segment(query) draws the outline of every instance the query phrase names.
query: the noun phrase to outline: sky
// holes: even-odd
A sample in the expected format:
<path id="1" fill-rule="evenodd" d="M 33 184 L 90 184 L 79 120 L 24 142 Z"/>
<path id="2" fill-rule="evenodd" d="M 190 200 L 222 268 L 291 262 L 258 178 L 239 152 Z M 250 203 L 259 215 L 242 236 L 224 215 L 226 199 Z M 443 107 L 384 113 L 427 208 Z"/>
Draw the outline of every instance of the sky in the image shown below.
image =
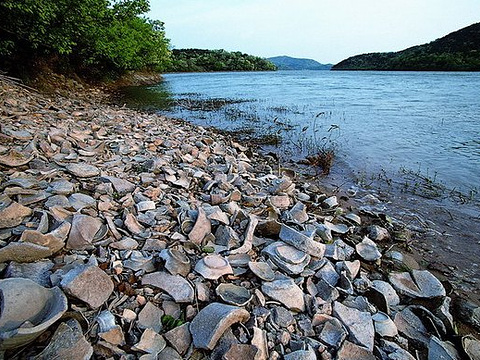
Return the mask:
<path id="1" fill-rule="evenodd" d="M 396 51 L 435 40 L 451 32 L 480 21 L 480 0 L 256 0 L 150 0 L 151 10 L 147 15 L 151 19 L 160 20 L 165 23 L 166 35 L 171 41 L 172 48 L 224 49 L 228 51 L 238 51 L 262 57 L 285 55 L 294 57 L 314 59 L 322 63 L 337 63 L 350 56 L 372 52 Z"/>

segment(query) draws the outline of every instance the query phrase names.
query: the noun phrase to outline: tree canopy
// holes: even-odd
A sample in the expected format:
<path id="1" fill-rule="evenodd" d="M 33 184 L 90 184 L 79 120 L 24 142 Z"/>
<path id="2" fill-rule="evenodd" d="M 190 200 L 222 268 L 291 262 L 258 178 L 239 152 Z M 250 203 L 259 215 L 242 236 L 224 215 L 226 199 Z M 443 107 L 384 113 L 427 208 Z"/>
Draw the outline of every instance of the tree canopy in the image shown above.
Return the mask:
<path id="1" fill-rule="evenodd" d="M 172 52 L 172 60 L 171 65 L 168 70 L 172 72 L 197 72 L 220 71 L 265 71 L 276 70 L 276 66 L 268 60 L 259 57 L 238 52 L 230 52 L 223 50 L 186 49 L 174 49 Z"/>
<path id="2" fill-rule="evenodd" d="M 96 76 L 107 73 L 112 74 L 120 74 L 126 71 L 149 68 L 153 70 L 162 71 L 167 67 L 170 61 L 169 43 L 165 36 L 163 22 L 153 21 L 143 16 L 149 9 L 149 0 L 1 0 L 0 8 L 0 69 L 10 71 L 20 70 L 44 61 L 69 70 Z"/>

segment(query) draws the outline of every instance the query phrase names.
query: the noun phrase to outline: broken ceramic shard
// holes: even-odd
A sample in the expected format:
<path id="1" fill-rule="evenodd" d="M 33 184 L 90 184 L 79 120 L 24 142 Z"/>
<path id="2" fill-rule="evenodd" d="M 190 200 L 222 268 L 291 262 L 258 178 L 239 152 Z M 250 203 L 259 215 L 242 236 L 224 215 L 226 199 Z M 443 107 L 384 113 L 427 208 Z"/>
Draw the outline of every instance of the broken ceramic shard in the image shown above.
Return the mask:
<path id="1" fill-rule="evenodd" d="M 427 270 L 412 270 L 411 273 L 406 272 L 402 273 L 390 273 L 389 278 L 390 282 L 393 286 L 400 294 L 408 296 L 412 298 L 439 299 L 443 299 L 446 295 L 445 289 L 439 280 Z"/>
<path id="2" fill-rule="evenodd" d="M 195 267 L 195 271 L 202 275 L 205 279 L 216 280 L 222 276 L 229 274 L 233 274 L 233 271 L 229 263 L 226 259 L 219 255 L 215 254 L 211 254 L 204 257 L 198 261 Z"/>
<path id="3" fill-rule="evenodd" d="M 28 207 L 27 207 L 13 201 L 10 205 L 0 210 L 0 229 L 14 227 L 20 225 L 24 219 L 32 214 L 32 210 Z"/>
<path id="4" fill-rule="evenodd" d="M 209 350 L 213 349 L 220 338 L 227 329 L 236 322 L 245 322 L 250 318 L 250 314 L 245 310 L 239 307 L 217 303 L 212 303 L 201 310 L 193 320 L 190 325 L 190 331 L 192 335 L 193 342 L 195 347 Z"/>
<path id="5" fill-rule="evenodd" d="M 357 252 L 362 258 L 363 259 L 367 261 L 375 261 L 381 258 L 382 255 L 378 249 L 377 245 L 372 240 L 367 237 L 364 237 L 361 243 L 357 244 L 355 248 Z"/>
<path id="6" fill-rule="evenodd" d="M 282 224 L 280 233 L 279 238 L 286 243 L 310 255 L 319 258 L 323 258 L 325 251 L 325 245 L 319 242 L 314 240 L 313 238 L 301 233 L 290 227 Z"/>
<path id="7" fill-rule="evenodd" d="M 273 263 L 284 271 L 288 274 L 293 275 L 297 275 L 301 273 L 309 263 L 311 259 L 309 255 L 295 248 L 280 241 L 271 244 L 262 250 L 262 253 L 268 256 Z"/>
<path id="8" fill-rule="evenodd" d="M 265 281 L 273 281 L 275 278 L 275 274 L 274 272 L 268 263 L 264 262 L 249 262 L 248 265 L 250 269 L 256 276 Z"/>
<path id="9" fill-rule="evenodd" d="M 292 279 L 288 278 L 280 279 L 271 282 L 267 282 L 263 284 L 261 288 L 264 293 L 271 298 L 278 301 L 284 305 L 288 308 L 295 311 L 302 312 L 305 310 L 305 305 L 304 294 L 302 290 L 298 287 Z"/>
<path id="10" fill-rule="evenodd" d="M 172 249 L 165 249 L 160 252 L 159 257 L 165 261 L 164 267 L 173 275 L 177 275 L 187 276 L 190 271 L 191 267 L 190 259 L 183 253 L 178 250 Z"/>
<path id="11" fill-rule="evenodd" d="M 349 332 L 349 340 L 372 351 L 374 344 L 374 327 L 371 315 L 369 313 L 360 311 L 354 308 L 348 307 L 339 302 L 335 302 L 333 308 L 333 315 L 343 323 Z"/>
<path id="12" fill-rule="evenodd" d="M 31 342 L 40 335 L 66 312 L 68 306 L 66 297 L 60 289 L 56 287 L 49 289 L 39 285 L 30 279 L 18 278 L 10 278 L 8 279 L 0 280 L 0 296 L 1 300 L 0 309 L 0 349 L 2 350 L 20 347 Z"/>
<path id="13" fill-rule="evenodd" d="M 151 273 L 144 276 L 143 275 L 142 282 L 143 285 L 151 285 L 159 288 L 163 290 L 173 297 L 176 302 L 183 303 L 189 303 L 193 302 L 194 298 L 194 290 L 190 283 L 181 276 L 179 275 L 172 275 L 166 272 L 161 271 L 159 272 Z"/>
<path id="14" fill-rule="evenodd" d="M 226 284 L 224 283 L 219 285 L 216 289 L 217 295 L 225 302 L 229 304 L 243 307 L 244 306 L 249 303 L 252 298 L 252 295 L 249 290 L 243 287 L 232 284 Z"/>

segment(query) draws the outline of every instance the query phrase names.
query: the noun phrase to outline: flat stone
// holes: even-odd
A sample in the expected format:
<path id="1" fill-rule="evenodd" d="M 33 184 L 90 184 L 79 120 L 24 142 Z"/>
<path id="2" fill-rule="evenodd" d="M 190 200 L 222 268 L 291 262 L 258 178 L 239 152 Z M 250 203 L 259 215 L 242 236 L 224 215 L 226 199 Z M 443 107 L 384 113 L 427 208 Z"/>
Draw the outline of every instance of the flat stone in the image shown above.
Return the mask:
<path id="1" fill-rule="evenodd" d="M 292 279 L 280 279 L 269 282 L 262 284 L 262 291 L 268 296 L 273 299 L 278 301 L 287 307 L 288 309 L 296 311 L 301 312 L 305 311 L 305 305 L 304 294 L 302 290 L 298 287 Z"/>
<path id="2" fill-rule="evenodd" d="M 164 336 L 167 341 L 178 353 L 182 355 L 186 353 L 190 346 L 192 342 L 192 337 L 189 329 L 190 323 L 186 323 L 182 325 L 177 327 L 176 327 L 169 331 L 164 334 Z"/>
<path id="3" fill-rule="evenodd" d="M 51 192 L 52 194 L 61 195 L 69 195 L 73 193 L 74 191 L 74 184 L 64 179 L 60 179 L 49 184 L 47 191 Z"/>
<path id="4" fill-rule="evenodd" d="M 430 340 L 428 351 L 428 360 L 434 360 L 438 359 L 447 360 L 460 360 L 461 358 L 460 354 L 455 348 L 455 346 L 451 343 L 446 341 L 442 341 L 435 336 L 432 336 Z"/>
<path id="5" fill-rule="evenodd" d="M 96 266 L 92 265 L 81 265 L 72 269 L 63 276 L 60 284 L 62 288 L 66 293 L 79 299 L 85 302 L 92 308 L 98 308 L 106 302 L 112 293 L 114 288 L 114 284 L 108 275 L 102 270 Z"/>
<path id="6" fill-rule="evenodd" d="M 0 249 L 0 264 L 9 261 L 14 261 L 20 263 L 24 263 L 33 262 L 48 257 L 52 254 L 50 249 L 48 247 L 32 243 L 18 242 L 13 242 Z"/>
<path id="7" fill-rule="evenodd" d="M 276 324 L 281 327 L 286 328 L 291 325 L 295 324 L 295 319 L 291 312 L 283 307 L 275 306 L 272 310 L 272 319 L 275 323 Z"/>
<path id="8" fill-rule="evenodd" d="M 414 343 L 418 347 L 428 348 L 430 340 L 430 336 L 429 332 L 427 328 L 424 324 L 419 316 L 413 312 L 413 308 L 409 306 L 395 315 L 394 322 L 397 327 L 398 331 L 405 337 Z"/>
<path id="9" fill-rule="evenodd" d="M 251 360 L 255 359 L 259 350 L 257 347 L 251 345 L 245 344 L 233 344 L 227 352 L 223 356 L 223 360 Z"/>
<path id="10" fill-rule="evenodd" d="M 215 243 L 218 245 L 224 246 L 228 249 L 235 248 L 239 246 L 240 246 L 240 239 L 238 235 L 230 226 L 220 225 L 215 233 Z"/>
<path id="11" fill-rule="evenodd" d="M 412 298 L 435 299 L 443 298 L 447 295 L 445 289 L 439 280 L 427 270 L 412 270 L 411 273 L 407 272 L 399 273 L 393 273 L 389 274 L 389 280 L 395 290 L 401 294 Z"/>
<path id="12" fill-rule="evenodd" d="M 256 346 L 259 351 L 256 358 L 253 360 L 264 360 L 268 359 L 268 348 L 267 335 L 266 331 L 261 329 L 257 327 L 253 327 L 253 335 L 251 340 L 251 344 L 255 346 Z"/>
<path id="13" fill-rule="evenodd" d="M 88 178 L 97 176 L 100 174 L 100 170 L 95 166 L 85 163 L 72 163 L 65 166 L 66 170 L 75 176 L 82 178 Z"/>
<path id="14" fill-rule="evenodd" d="M 70 195 L 68 199 L 69 202 L 71 207 L 78 211 L 85 208 L 96 208 L 96 200 L 90 196 L 85 194 L 80 193 L 77 193 Z"/>
<path id="15" fill-rule="evenodd" d="M 154 356 L 151 360 L 183 360 L 182 356 L 174 349 L 170 347 L 167 346 L 159 353 Z M 144 360 L 143 356 L 140 360 Z M 145 359 L 145 360 L 149 360 L 150 359 Z"/>
<path id="16" fill-rule="evenodd" d="M 372 351 L 348 341 L 345 341 L 337 354 L 336 360 L 375 360 L 376 358 L 372 352 Z"/>
<path id="17" fill-rule="evenodd" d="M 28 207 L 22 205 L 16 202 L 12 202 L 10 205 L 0 211 L 0 229 L 14 227 L 20 225 L 24 219 L 32 214 L 32 210 Z"/>
<path id="18" fill-rule="evenodd" d="M 138 315 L 138 319 L 137 326 L 141 329 L 145 329 L 150 328 L 154 330 L 155 332 L 159 333 L 163 328 L 162 324 L 161 319 L 164 313 L 161 309 L 156 306 L 151 302 L 147 302 L 147 303 Z"/>
<path id="19" fill-rule="evenodd" d="M 164 267 L 170 274 L 175 275 L 187 276 L 191 269 L 191 263 L 189 258 L 182 252 L 178 250 L 174 249 L 165 249 L 160 252 L 159 257 L 165 261 Z"/>
<path id="20" fill-rule="evenodd" d="M 6 270 L 5 277 L 8 278 L 26 278 L 31 280 L 42 286 L 47 287 L 51 287 L 50 276 L 51 272 L 49 271 L 53 268 L 54 264 L 51 260 L 41 260 L 30 263 L 24 263 L 10 262 L 10 263 Z"/>
<path id="21" fill-rule="evenodd" d="M 390 238 L 390 235 L 387 229 L 384 228 L 377 225 L 370 225 L 368 229 L 369 232 L 368 237 L 374 241 L 381 241 L 386 240 Z"/>
<path id="22" fill-rule="evenodd" d="M 375 261 L 381 258 L 383 256 L 382 255 L 378 249 L 376 243 L 367 237 L 364 237 L 361 243 L 357 244 L 355 248 L 357 252 L 362 258 L 363 259 L 367 261 Z"/>
<path id="23" fill-rule="evenodd" d="M 339 320 L 335 318 L 332 318 L 325 323 L 319 335 L 319 338 L 323 343 L 338 349 L 347 336 L 347 333 Z"/>
<path id="24" fill-rule="evenodd" d="M 50 208 L 56 206 L 62 207 L 64 208 L 68 208 L 70 207 L 70 203 L 65 195 L 55 195 L 50 197 L 49 197 L 45 203 L 45 208 L 49 209 Z"/>
<path id="25" fill-rule="evenodd" d="M 67 322 L 61 323 L 55 332 L 46 348 L 38 355 L 32 359 L 39 360 L 62 359 L 81 360 L 87 360 L 91 358 L 93 354 L 93 348 L 85 338 L 81 326 L 77 320 L 73 319 L 69 319 Z"/>
<path id="26" fill-rule="evenodd" d="M 216 292 L 219 297 L 225 302 L 232 305 L 240 306 L 244 306 L 252 300 L 252 295 L 249 290 L 241 286 L 238 286 L 234 284 L 222 283 L 216 288 Z"/>
<path id="27" fill-rule="evenodd" d="M 135 205 L 136 207 L 138 212 L 143 212 L 151 210 L 155 210 L 156 206 L 154 201 L 140 201 Z"/>
<path id="28" fill-rule="evenodd" d="M 92 246 L 92 242 L 95 236 L 100 229 L 102 225 L 102 221 L 100 219 L 92 217 L 87 215 L 79 214 L 75 214 L 72 221 L 72 225 L 66 246 L 67 248 L 79 250 L 88 248 Z"/>
<path id="29" fill-rule="evenodd" d="M 382 312 L 378 312 L 371 316 L 373 321 L 374 321 L 374 325 L 375 331 L 379 336 L 384 337 L 395 337 L 398 333 L 397 327 L 391 318 L 386 314 Z"/>
<path id="30" fill-rule="evenodd" d="M 306 222 L 307 220 L 308 222 L 309 217 L 306 210 L 306 206 L 302 203 L 301 202 L 297 202 L 288 213 L 289 217 L 297 223 L 301 224 Z"/>
<path id="31" fill-rule="evenodd" d="M 267 281 L 273 281 L 275 278 L 275 274 L 274 272 L 268 263 L 264 262 L 249 262 L 248 265 L 251 271 L 258 277 L 262 280 Z"/>
<path id="32" fill-rule="evenodd" d="M 217 303 L 212 303 L 201 310 L 193 320 L 190 325 L 190 331 L 192 335 L 193 342 L 195 347 L 209 350 L 213 349 L 220 338 L 227 329 L 236 322 L 246 322 L 250 317 L 249 312 L 239 307 Z"/>
<path id="33" fill-rule="evenodd" d="M 0 164 L 5 165 L 11 167 L 17 167 L 22 166 L 28 164 L 31 160 L 35 159 L 33 155 L 29 156 L 25 154 L 19 152 L 12 149 L 7 155 L 1 155 L 0 158 Z"/>
<path id="34" fill-rule="evenodd" d="M 290 275 L 297 275 L 303 272 L 306 267 L 310 261 L 310 256 L 304 252 L 299 250 L 292 246 L 288 245 L 281 241 L 277 241 L 269 245 L 262 250 L 262 254 L 267 255 L 274 264 L 285 272 Z"/>
<path id="35" fill-rule="evenodd" d="M 292 228 L 282 224 L 279 236 L 280 239 L 286 243 L 297 248 L 297 249 L 317 258 L 323 258 L 325 251 L 325 245 L 304 234 L 303 234 Z"/>
<path id="36" fill-rule="evenodd" d="M 168 293 L 169 295 L 173 297 L 176 302 L 185 303 L 192 303 L 194 300 L 194 290 L 190 283 L 181 276 L 168 274 L 167 272 L 160 271 L 143 276 L 142 281 L 142 285 L 149 285 L 157 287 Z"/>
<path id="37" fill-rule="evenodd" d="M 103 176 L 99 178 L 99 180 L 104 182 L 108 182 L 112 184 L 116 192 L 117 192 L 121 195 L 128 193 L 134 192 L 136 185 L 127 180 L 112 176 Z"/>
<path id="38" fill-rule="evenodd" d="M 284 360 L 316 360 L 317 358 L 315 352 L 311 349 L 307 350 L 298 350 L 285 355 L 284 356 Z"/>
<path id="39" fill-rule="evenodd" d="M 367 312 L 362 312 L 356 309 L 346 306 L 339 302 L 335 302 L 333 306 L 333 315 L 341 321 L 347 329 L 349 333 L 349 340 L 372 351 L 373 351 L 375 331 L 371 315 Z"/>

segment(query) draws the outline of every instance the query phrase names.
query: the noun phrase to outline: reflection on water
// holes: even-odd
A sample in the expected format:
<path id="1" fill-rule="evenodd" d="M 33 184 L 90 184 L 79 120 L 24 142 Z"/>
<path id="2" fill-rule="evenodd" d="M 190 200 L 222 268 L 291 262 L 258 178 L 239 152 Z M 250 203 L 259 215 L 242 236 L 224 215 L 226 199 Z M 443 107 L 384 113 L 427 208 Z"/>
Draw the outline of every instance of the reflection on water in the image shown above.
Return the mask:
<path id="1" fill-rule="evenodd" d="M 234 131 L 247 137 L 262 137 L 272 140 L 272 145 L 282 145 L 281 154 L 292 157 L 302 156 L 326 144 L 335 145 L 338 156 L 344 163 L 359 172 L 367 174 L 383 174 L 395 178 L 402 169 L 442 183 L 445 187 L 470 193 L 478 191 L 480 172 L 480 98 L 477 93 L 480 86 L 480 73 L 357 72 L 301 71 L 281 71 L 264 73 L 227 73 L 171 74 L 164 75 L 164 81 L 155 87 L 127 89 L 126 102 L 150 109 L 157 109 L 168 115 L 184 118 L 196 124 Z"/>

